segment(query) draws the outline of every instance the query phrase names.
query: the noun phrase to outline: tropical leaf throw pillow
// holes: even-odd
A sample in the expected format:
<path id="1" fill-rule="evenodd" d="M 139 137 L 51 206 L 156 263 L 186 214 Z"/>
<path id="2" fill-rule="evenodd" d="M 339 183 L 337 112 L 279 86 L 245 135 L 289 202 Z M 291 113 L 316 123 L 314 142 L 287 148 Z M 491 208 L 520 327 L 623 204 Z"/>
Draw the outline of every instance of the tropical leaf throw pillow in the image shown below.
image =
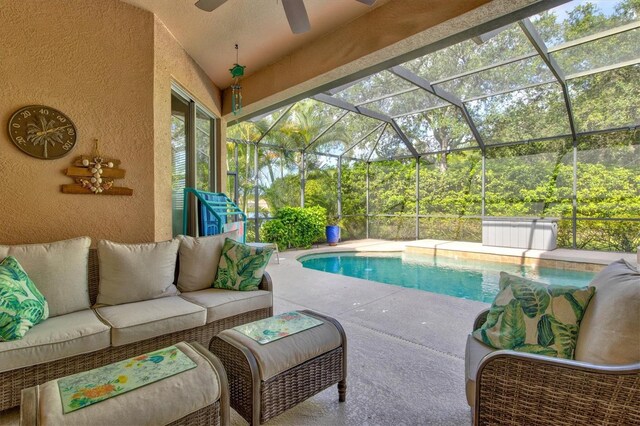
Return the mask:
<path id="1" fill-rule="evenodd" d="M 595 287 L 582 287 L 549 285 L 501 272 L 500 289 L 490 309 L 485 323 L 472 333 L 475 338 L 496 349 L 506 349 L 568 359 L 573 359 L 578 335 L 579 325 L 589 302 L 595 291 Z"/>
<path id="2" fill-rule="evenodd" d="M 272 248 L 264 248 L 252 247 L 229 238 L 226 238 L 222 251 L 216 278 L 213 284 L 214 288 L 244 291 L 258 290 L 260 281 L 273 252 Z"/>
<path id="3" fill-rule="evenodd" d="M 48 318 L 49 314 L 48 304 L 43 296 L 15 258 L 9 255 L 0 264 L 0 341 L 7 341 L 21 339 L 31 327 Z"/>

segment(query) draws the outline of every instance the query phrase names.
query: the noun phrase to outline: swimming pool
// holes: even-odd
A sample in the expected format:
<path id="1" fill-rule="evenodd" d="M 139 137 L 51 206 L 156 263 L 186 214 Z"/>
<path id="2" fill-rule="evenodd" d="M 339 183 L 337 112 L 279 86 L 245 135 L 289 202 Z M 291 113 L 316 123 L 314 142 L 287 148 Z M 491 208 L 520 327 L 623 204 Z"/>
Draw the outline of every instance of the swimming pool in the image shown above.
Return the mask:
<path id="1" fill-rule="evenodd" d="M 348 252 L 311 255 L 298 259 L 304 267 L 316 270 L 432 292 L 467 299 L 491 303 L 498 291 L 499 273 L 502 271 L 548 283 L 560 285 L 586 286 L 596 274 L 590 272 L 545 268 L 535 268 L 505 263 L 470 260 L 461 260 L 442 256 L 434 257 L 411 253 L 362 253 Z"/>

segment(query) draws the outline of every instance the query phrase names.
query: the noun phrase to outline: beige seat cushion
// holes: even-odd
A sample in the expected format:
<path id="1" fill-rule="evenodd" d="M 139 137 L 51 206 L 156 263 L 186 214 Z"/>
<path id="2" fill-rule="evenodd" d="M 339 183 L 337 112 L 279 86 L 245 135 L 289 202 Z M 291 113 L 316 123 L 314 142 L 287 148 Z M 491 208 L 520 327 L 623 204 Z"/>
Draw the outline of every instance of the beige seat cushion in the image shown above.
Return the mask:
<path id="1" fill-rule="evenodd" d="M 50 318 L 30 329 L 22 339 L 8 342 L 0 342 L 0 372 L 57 360 L 110 347 L 110 328 L 98 319 L 92 309 L 85 310 Z"/>
<path id="2" fill-rule="evenodd" d="M 472 408 L 475 403 L 475 381 L 479 365 L 485 356 L 496 350 L 475 339 L 472 335 L 468 335 L 465 354 L 465 368 L 466 390 L 466 394 L 468 403 Z"/>
<path id="3" fill-rule="evenodd" d="M 211 236 L 194 238 L 190 236 L 179 235 L 180 244 L 179 253 L 179 276 L 177 282 L 178 289 L 182 292 L 188 292 L 202 290 L 211 287 L 215 279 L 222 250 L 226 238 L 236 238 L 238 233 L 235 231 Z"/>
<path id="4" fill-rule="evenodd" d="M 620 365 L 640 362 L 640 273 L 636 267 L 621 259 L 611 264 L 601 271 L 593 280 L 590 285 L 596 287 L 596 292 L 587 308 L 580 327 L 575 354 L 575 360 L 604 365 Z"/>
<path id="5" fill-rule="evenodd" d="M 175 345 L 197 364 L 197 367 L 129 392 L 125 395 L 117 396 L 64 415 L 57 380 L 40 385 L 37 394 L 36 413 L 23 413 L 24 418 L 35 419 L 34 423 L 42 426 L 56 425 L 162 425 L 171 423 L 216 402 L 220 397 L 220 381 L 216 371 L 212 367 L 208 359 L 203 356 L 193 347 L 183 342 Z"/>
<path id="6" fill-rule="evenodd" d="M 248 348 L 255 356 L 259 367 L 261 380 L 266 380 L 318 356 L 337 348 L 342 344 L 341 335 L 333 324 L 323 319 L 323 324 L 278 340 L 262 345 L 249 337 L 233 329 L 224 330 L 218 335 L 223 339 Z"/>
<path id="7" fill-rule="evenodd" d="M 111 332 L 111 340 L 112 346 L 119 346 L 171 333 L 205 325 L 206 321 L 206 310 L 177 296 L 119 305 L 103 307 L 96 309 L 99 316 L 112 327 Z"/>
<path id="8" fill-rule="evenodd" d="M 91 241 L 90 237 L 84 237 L 50 243 L 7 246 L 0 246 L 0 260 L 10 255 L 15 257 L 47 301 L 49 306 L 50 317 L 66 314 L 87 309 L 90 305 L 88 286 L 88 258 Z"/>
<path id="9" fill-rule="evenodd" d="M 260 290 L 245 292 L 230 290 L 208 288 L 210 289 L 192 292 L 182 293 L 181 297 L 192 303 L 199 305 L 207 310 L 207 323 L 259 309 L 268 308 L 272 307 L 272 293 L 268 291 Z"/>
<path id="10" fill-rule="evenodd" d="M 170 241 L 141 244 L 120 244 L 103 240 L 98 243 L 98 252 L 100 277 L 99 286 L 99 293 L 97 297 L 97 305 L 116 305 L 178 295 L 179 293 L 174 283 L 179 240 L 175 239 Z"/>

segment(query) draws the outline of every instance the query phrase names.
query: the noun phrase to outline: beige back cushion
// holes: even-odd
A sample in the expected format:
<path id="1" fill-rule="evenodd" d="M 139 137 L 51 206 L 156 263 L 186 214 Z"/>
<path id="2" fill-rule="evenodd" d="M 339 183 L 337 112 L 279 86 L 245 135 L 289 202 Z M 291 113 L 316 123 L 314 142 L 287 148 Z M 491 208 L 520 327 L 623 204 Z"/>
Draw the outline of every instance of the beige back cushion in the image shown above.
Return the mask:
<path id="1" fill-rule="evenodd" d="M 175 271 L 179 241 L 175 240 L 156 243 L 136 244 L 122 244 L 101 240 L 97 245 L 100 272 L 99 291 L 96 305 L 115 305 L 177 295 L 179 292 L 173 283 Z"/>
<path id="2" fill-rule="evenodd" d="M 236 232 L 229 232 L 212 236 L 193 238 L 195 237 L 179 235 L 178 238 L 180 240 L 178 289 L 183 292 L 199 291 L 211 287 L 215 279 L 222 250 L 226 238 L 236 238 Z"/>
<path id="3" fill-rule="evenodd" d="M 88 258 L 91 241 L 90 237 L 82 237 L 73 239 L 49 243 L 6 246 L 0 246 L 0 261 L 9 255 L 16 258 L 38 289 L 45 297 L 49 305 L 50 317 L 53 317 L 90 308 L 88 285 Z"/>
<path id="4" fill-rule="evenodd" d="M 604 365 L 620 365 L 640 362 L 640 273 L 636 266 L 632 265 L 621 259 L 609 265 L 596 276 L 590 285 L 596 287 L 596 291 L 587 308 L 581 324 L 575 354 L 575 360 Z"/>

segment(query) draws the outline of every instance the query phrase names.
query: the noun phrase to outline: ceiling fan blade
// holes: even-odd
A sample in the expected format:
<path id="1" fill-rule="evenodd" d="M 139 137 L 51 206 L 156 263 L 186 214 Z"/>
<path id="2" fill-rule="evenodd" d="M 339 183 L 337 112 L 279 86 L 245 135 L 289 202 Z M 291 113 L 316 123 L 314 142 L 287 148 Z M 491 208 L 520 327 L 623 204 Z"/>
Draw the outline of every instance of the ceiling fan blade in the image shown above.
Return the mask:
<path id="1" fill-rule="evenodd" d="M 377 1 L 375 0 L 356 0 L 358 1 L 369 6 L 371 6 Z"/>
<path id="2" fill-rule="evenodd" d="M 214 10 L 226 2 L 228 0 L 198 0 L 194 5 L 204 11 L 210 12 Z"/>
<path id="3" fill-rule="evenodd" d="M 282 4 L 291 29 L 294 34 L 298 34 L 306 32 L 310 30 L 310 23 L 303 0 L 282 0 Z"/>

